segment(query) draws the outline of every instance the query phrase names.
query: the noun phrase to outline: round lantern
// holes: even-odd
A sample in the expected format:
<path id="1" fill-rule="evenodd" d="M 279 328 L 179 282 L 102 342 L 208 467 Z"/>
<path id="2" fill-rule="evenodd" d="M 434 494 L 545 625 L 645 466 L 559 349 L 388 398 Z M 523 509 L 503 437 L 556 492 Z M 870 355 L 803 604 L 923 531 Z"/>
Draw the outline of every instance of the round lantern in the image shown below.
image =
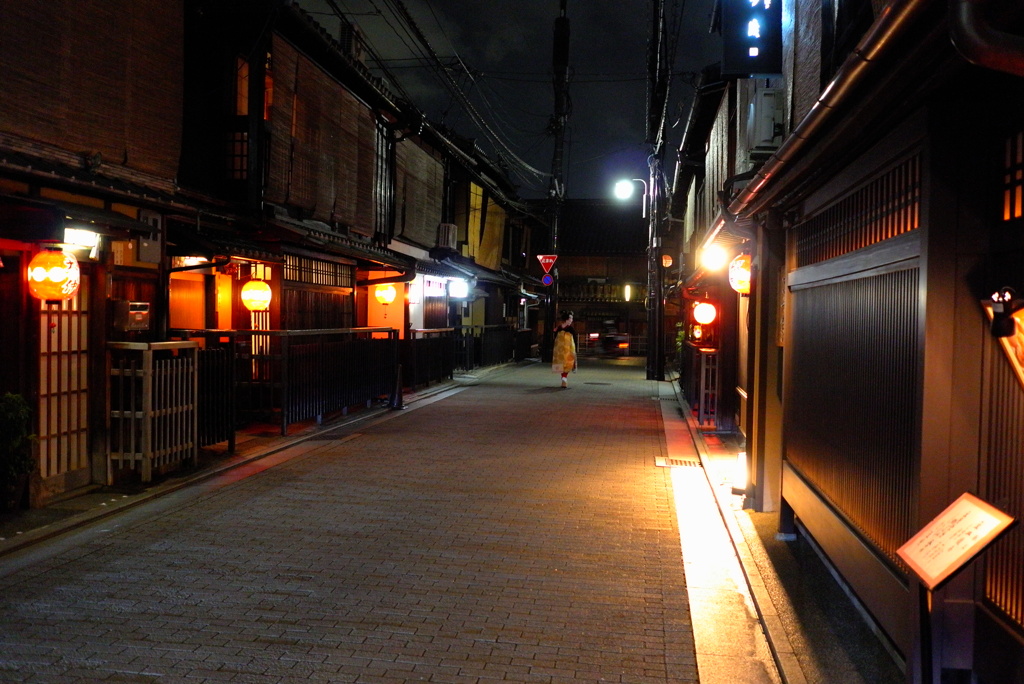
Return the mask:
<path id="1" fill-rule="evenodd" d="M 703 325 L 707 325 L 713 322 L 717 316 L 717 308 L 712 304 L 708 302 L 702 302 L 693 307 L 693 317 L 696 322 Z"/>
<path id="2" fill-rule="evenodd" d="M 76 295 L 80 285 L 81 275 L 77 260 L 73 254 L 57 250 L 45 250 L 35 254 L 28 267 L 28 284 L 30 293 L 36 298 L 48 301 L 57 301 L 70 299 Z"/>
<path id="3" fill-rule="evenodd" d="M 740 254 L 731 261 L 728 271 L 728 277 L 730 285 L 736 292 L 746 295 L 750 293 L 751 265 L 751 259 L 749 255 L 744 254 Z"/>
<path id="4" fill-rule="evenodd" d="M 386 306 L 392 303 L 395 299 L 397 294 L 396 289 L 393 284 L 387 284 L 385 285 L 378 285 L 375 291 L 375 297 L 379 303 Z"/>
<path id="5" fill-rule="evenodd" d="M 272 292 L 270 286 L 264 281 L 255 279 L 247 282 L 241 289 L 241 298 L 244 305 L 248 310 L 253 312 L 260 311 L 265 311 L 269 309 L 272 296 Z"/>

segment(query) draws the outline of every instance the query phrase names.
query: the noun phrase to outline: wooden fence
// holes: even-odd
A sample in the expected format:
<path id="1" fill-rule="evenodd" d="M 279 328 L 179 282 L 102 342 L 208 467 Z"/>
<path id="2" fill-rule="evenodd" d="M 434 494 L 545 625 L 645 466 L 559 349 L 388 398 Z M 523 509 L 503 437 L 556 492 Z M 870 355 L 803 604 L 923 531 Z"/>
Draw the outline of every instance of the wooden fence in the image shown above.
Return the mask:
<path id="1" fill-rule="evenodd" d="M 202 384 L 200 391 L 203 405 L 218 406 L 202 429 L 202 446 L 222 441 L 240 425 L 261 422 L 278 424 L 282 434 L 287 434 L 289 425 L 311 419 L 321 420 L 328 414 L 347 411 L 352 407 L 382 399 L 391 400 L 398 390 L 398 332 L 390 328 L 350 328 L 342 329 L 275 331 L 214 330 L 173 330 L 172 337 L 197 341 L 204 348 L 200 358 Z M 229 414 L 223 407 L 233 408 Z"/>
<path id="2" fill-rule="evenodd" d="M 198 379 L 197 344 L 189 342 L 137 343 L 109 342 L 108 347 L 108 364 L 109 388 L 107 398 L 107 484 L 113 484 L 119 471 L 130 469 L 138 473 L 144 483 L 151 481 L 154 472 L 162 473 L 177 467 L 184 461 L 197 463 L 198 451 L 197 431 Z"/>

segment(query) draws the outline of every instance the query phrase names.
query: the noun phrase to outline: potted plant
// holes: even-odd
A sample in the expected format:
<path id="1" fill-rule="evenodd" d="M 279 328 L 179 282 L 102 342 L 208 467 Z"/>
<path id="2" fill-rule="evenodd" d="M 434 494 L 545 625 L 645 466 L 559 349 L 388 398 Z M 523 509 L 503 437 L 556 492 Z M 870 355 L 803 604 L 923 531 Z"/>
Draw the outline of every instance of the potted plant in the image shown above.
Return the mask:
<path id="1" fill-rule="evenodd" d="M 28 479 L 35 466 L 32 450 L 32 443 L 35 437 L 30 432 L 30 424 L 31 410 L 27 401 L 19 394 L 6 393 L 0 399 L 0 509 L 19 508 L 24 500 L 28 485 Z"/>

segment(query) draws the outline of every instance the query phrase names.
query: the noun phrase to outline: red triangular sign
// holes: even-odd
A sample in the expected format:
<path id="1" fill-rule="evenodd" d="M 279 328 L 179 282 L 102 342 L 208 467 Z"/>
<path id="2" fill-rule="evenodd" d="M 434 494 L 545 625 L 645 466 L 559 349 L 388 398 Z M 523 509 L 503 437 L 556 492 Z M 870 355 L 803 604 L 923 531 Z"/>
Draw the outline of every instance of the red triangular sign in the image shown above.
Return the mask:
<path id="1" fill-rule="evenodd" d="M 557 258 L 557 255 L 536 255 L 541 264 L 543 268 L 545 273 L 548 273 L 555 262 Z"/>

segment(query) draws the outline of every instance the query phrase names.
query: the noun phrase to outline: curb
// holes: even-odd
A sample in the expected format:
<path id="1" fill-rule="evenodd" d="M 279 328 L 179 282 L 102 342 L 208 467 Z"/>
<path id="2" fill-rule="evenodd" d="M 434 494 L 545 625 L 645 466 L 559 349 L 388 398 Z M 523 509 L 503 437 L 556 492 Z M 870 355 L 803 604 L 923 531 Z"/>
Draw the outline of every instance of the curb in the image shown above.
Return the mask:
<path id="1" fill-rule="evenodd" d="M 796 652 L 782 623 L 777 605 L 769 593 L 761 568 L 757 566 L 751 548 L 759 548 L 763 551 L 760 540 L 754 530 L 744 530 L 729 502 L 722 497 L 720 489 L 712 483 L 709 474 L 709 450 L 703 436 L 690 411 L 688 402 L 681 396 L 675 374 L 669 379 L 681 411 L 697 449 L 704 472 L 742 569 L 745 581 L 779 674 L 784 684 L 807 684 L 807 679 L 799 663 Z"/>

